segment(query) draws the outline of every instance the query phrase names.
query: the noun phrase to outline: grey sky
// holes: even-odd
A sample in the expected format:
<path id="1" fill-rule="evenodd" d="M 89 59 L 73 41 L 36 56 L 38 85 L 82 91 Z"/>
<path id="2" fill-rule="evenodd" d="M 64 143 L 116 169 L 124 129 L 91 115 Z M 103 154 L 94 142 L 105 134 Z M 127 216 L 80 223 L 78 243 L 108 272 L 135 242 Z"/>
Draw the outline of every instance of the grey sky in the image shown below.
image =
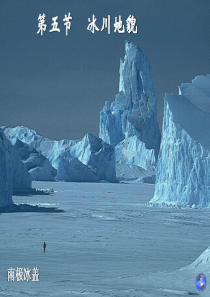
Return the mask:
<path id="1" fill-rule="evenodd" d="M 146 53 L 150 62 L 153 80 L 156 88 L 158 100 L 158 118 L 160 125 L 162 120 L 164 92 L 177 92 L 177 87 L 183 82 L 189 82 L 198 74 L 210 74 L 210 2 L 206 0 L 135 0 L 129 1 L 119 0 L 69 1 L 39 0 L 34 1 L 18 0 L 9 0 L 0 2 L 0 61 L 1 65 L 0 78 L 0 125 L 12 127 L 19 125 L 28 126 L 44 136 L 54 139 L 66 138 L 71 139 L 82 138 L 88 131 L 98 136 L 99 114 L 106 100 L 112 103 L 118 90 L 120 58 L 124 58 L 124 50 L 125 40 L 132 41 Z M 124 24 L 131 13 L 137 18 L 138 34 L 125 34 L 114 33 L 114 18 L 120 15 Z M 97 19 L 96 24 L 101 30 L 103 17 L 111 16 L 111 33 L 109 36 L 106 30 L 93 34 L 87 30 L 88 20 L 94 14 Z M 42 36 L 36 34 L 38 27 L 38 16 L 44 12 L 46 16 L 47 29 Z M 65 28 L 63 24 L 63 17 L 70 12 L 73 18 L 69 35 L 65 37 Z M 61 32 L 49 33 L 53 16 L 58 16 L 58 22 Z"/>

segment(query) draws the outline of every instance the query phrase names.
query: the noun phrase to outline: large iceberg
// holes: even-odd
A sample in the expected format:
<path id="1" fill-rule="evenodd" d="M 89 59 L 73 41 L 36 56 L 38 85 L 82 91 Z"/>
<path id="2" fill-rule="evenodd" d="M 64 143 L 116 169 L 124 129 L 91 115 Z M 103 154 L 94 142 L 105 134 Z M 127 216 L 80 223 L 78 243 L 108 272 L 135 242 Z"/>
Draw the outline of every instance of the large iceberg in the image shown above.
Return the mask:
<path id="1" fill-rule="evenodd" d="M 104 107 L 100 114 L 100 132 L 99 137 L 103 139 L 106 142 L 115 145 L 126 138 L 136 135 L 145 145 L 146 149 L 154 149 L 157 157 L 160 144 L 160 132 L 157 120 L 157 103 L 155 90 L 151 75 L 149 62 L 147 57 L 144 52 L 135 45 L 130 42 L 126 42 L 125 49 L 125 54 L 124 61 L 121 59 L 120 68 L 120 75 L 119 92 L 116 96 L 116 100 L 112 102 L 111 106 L 106 102 Z"/>
<path id="2" fill-rule="evenodd" d="M 4 134 L 1 128 L 0 131 L 0 207 L 4 207 L 9 205 L 13 203 L 12 198 L 13 193 L 26 191 L 31 189 L 31 179 L 30 175 L 26 169 L 24 164 L 23 164 L 19 155 L 15 148 L 11 144 Z"/>
<path id="3" fill-rule="evenodd" d="M 33 148 L 39 153 L 47 159 L 48 159 L 52 167 L 56 169 L 56 173 L 55 180 L 76 181 L 98 181 L 103 180 L 111 182 L 116 182 L 115 163 L 115 154 L 114 147 L 106 143 L 101 139 L 89 133 L 85 135 L 82 140 L 69 140 L 53 141 L 38 134 L 33 130 L 20 126 L 22 127 L 10 128 L 3 127 L 3 129 L 6 136 L 14 146 L 18 140 L 25 144 L 26 144 Z M 36 170 L 36 176 L 41 172 L 41 165 Z M 32 167 L 32 173 L 34 174 Z"/>
<path id="4" fill-rule="evenodd" d="M 10 148 L 11 150 L 11 145 L 4 135 L 4 134 L 0 128 L 0 207 L 3 207 L 13 203 L 12 198 L 12 188 L 13 184 L 12 167 L 11 153 Z"/>
<path id="5" fill-rule="evenodd" d="M 115 101 L 112 102 L 110 107 L 106 101 L 103 109 L 100 113 L 100 129 L 99 137 L 108 143 L 115 145 L 116 171 L 117 179 L 120 181 L 136 180 L 137 182 L 148 181 L 154 182 L 155 178 L 155 172 L 160 143 L 160 132 L 157 120 L 157 102 L 155 90 L 151 75 L 149 62 L 147 57 L 144 52 L 135 45 L 130 42 L 126 42 L 125 49 L 125 54 L 124 61 L 121 60 L 119 74 L 120 72 L 119 92 L 116 96 Z"/>
<path id="6" fill-rule="evenodd" d="M 171 94 L 173 95 L 166 94 L 165 98 L 163 127 L 162 134 L 162 139 L 159 156 L 157 170 L 155 193 L 151 203 L 166 204 L 177 204 L 184 206 L 210 207 L 210 75 L 206 76 L 197 76 L 190 84 L 182 84 L 179 90 L 179 95 Z"/>

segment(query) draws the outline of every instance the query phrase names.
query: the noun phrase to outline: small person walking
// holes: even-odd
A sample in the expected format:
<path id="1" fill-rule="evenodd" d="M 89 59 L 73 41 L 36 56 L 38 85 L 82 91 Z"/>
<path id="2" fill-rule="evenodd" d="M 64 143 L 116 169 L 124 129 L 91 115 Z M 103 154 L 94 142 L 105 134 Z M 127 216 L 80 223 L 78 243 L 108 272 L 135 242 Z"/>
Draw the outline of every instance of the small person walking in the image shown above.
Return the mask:
<path id="1" fill-rule="evenodd" d="M 46 245 L 45 241 L 43 245 L 44 251 L 45 254 Z"/>

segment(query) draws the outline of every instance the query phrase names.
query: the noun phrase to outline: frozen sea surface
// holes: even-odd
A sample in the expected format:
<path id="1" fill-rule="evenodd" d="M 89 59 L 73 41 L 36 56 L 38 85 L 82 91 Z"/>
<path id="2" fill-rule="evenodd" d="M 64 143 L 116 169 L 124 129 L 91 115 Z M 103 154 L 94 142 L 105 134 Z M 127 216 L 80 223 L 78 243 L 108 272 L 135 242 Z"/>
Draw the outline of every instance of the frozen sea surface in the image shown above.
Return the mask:
<path id="1" fill-rule="evenodd" d="M 153 197 L 154 185 L 148 184 L 75 183 L 68 183 L 34 182 L 33 187 L 40 188 L 54 188 L 55 193 L 47 196 L 23 196 L 13 197 L 15 203 L 25 203 L 47 207 L 56 207 L 65 211 L 61 213 L 37 212 L 13 213 L 0 213 L 0 240 L 1 244 L 0 255 L 0 296 L 58 296 L 62 297 L 69 296 L 99 297 L 103 296 L 128 297 L 138 296 L 142 297 L 155 296 L 210 296 L 210 274 L 206 273 L 207 281 L 207 289 L 203 292 L 197 291 L 195 284 L 197 274 L 203 272 L 189 269 L 183 270 L 179 269 L 192 263 L 210 244 L 210 210 L 155 208 L 142 206 Z M 39 267 L 40 282 L 24 281 L 7 282 L 7 271 L 10 267 L 29 268 Z M 47 246 L 45 255 L 42 247 L 45 240 Z"/>

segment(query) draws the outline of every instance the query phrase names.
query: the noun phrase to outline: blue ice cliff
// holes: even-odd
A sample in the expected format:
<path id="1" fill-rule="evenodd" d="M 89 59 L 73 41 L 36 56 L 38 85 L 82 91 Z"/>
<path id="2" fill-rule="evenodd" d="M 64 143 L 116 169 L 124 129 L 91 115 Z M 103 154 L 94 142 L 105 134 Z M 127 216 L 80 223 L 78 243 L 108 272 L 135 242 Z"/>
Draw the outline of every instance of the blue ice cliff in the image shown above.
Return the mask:
<path id="1" fill-rule="evenodd" d="M 166 94 L 164 106 L 164 115 L 162 131 L 162 138 L 157 168 L 156 179 L 155 193 L 151 203 L 155 203 L 164 205 L 169 204 L 178 204 L 182 206 L 205 207 L 210 207 L 210 75 L 205 76 L 198 76 L 190 83 L 181 85 L 179 89 L 179 95 L 171 94 Z"/>
<path id="2" fill-rule="evenodd" d="M 11 144 L 5 136 L 1 128 L 0 131 L 0 207 L 4 207 L 9 205 L 13 203 L 12 198 L 12 194 L 16 192 L 20 192 L 31 189 L 31 179 L 30 175 L 26 169 L 24 164 L 23 164 L 19 155 L 15 148 Z"/>
<path id="3" fill-rule="evenodd" d="M 115 101 L 111 102 L 111 106 L 106 102 L 103 109 L 100 114 L 100 130 L 99 137 L 103 139 L 107 143 L 115 145 L 116 171 L 127 171 L 128 167 L 133 168 L 138 171 L 140 166 L 144 171 L 150 171 L 155 169 L 160 143 L 160 132 L 157 120 L 157 102 L 155 90 L 151 75 L 149 62 L 147 57 L 144 52 L 135 45 L 130 42 L 126 42 L 125 49 L 125 58 L 120 63 L 120 72 L 119 92 L 116 96 Z M 118 178 L 120 177 L 119 173 Z"/>

